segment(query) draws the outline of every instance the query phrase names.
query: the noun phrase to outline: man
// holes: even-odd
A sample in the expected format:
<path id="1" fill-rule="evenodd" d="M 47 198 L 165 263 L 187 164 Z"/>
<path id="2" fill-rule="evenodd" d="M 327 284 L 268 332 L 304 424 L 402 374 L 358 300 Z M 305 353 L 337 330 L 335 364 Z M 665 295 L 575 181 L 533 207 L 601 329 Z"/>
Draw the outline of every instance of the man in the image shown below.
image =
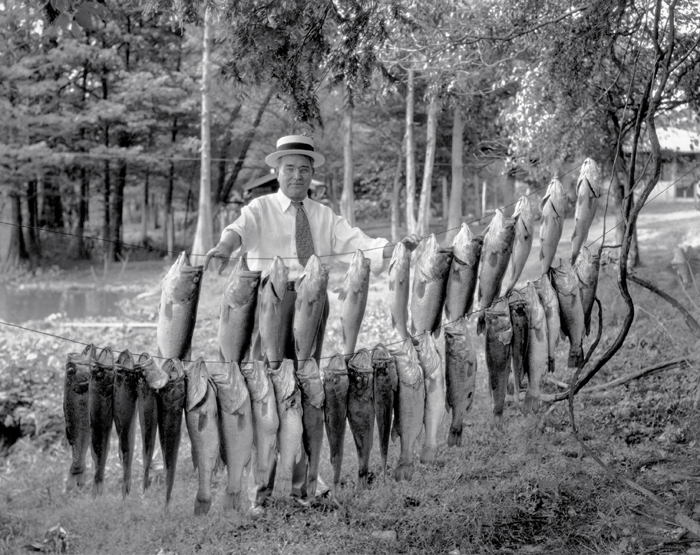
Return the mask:
<path id="1" fill-rule="evenodd" d="M 284 314 L 281 335 L 284 346 L 284 357 L 296 360 L 293 338 L 294 301 L 296 296 L 294 284 L 311 254 L 317 254 L 325 264 L 329 256 L 345 254 L 347 261 L 358 248 L 370 259 L 372 269 L 376 274 L 382 271 L 384 259 L 391 257 L 395 246 L 382 238 L 372 239 L 358 228 L 350 226 L 346 219 L 337 215 L 326 206 L 307 197 L 315 169 L 324 164 L 326 158 L 314 149 L 314 141 L 307 136 L 293 135 L 280 138 L 277 142 L 276 151 L 268 155 L 265 160 L 268 165 L 275 168 L 280 187 L 278 192 L 257 198 L 242 209 L 240 218 L 224 229 L 219 243 L 205 255 L 205 270 L 213 257 L 219 260 L 219 274 L 226 267 L 233 252 L 242 246 L 241 252 L 247 253 L 249 269 L 265 271 L 275 256 L 282 257 L 289 269 L 289 281 L 283 307 Z M 318 362 L 321 355 L 328 310 L 328 298 L 316 338 L 316 347 L 313 356 Z M 293 482 L 293 493 L 303 497 L 306 465 L 304 460 L 295 471 Z M 274 477 L 273 468 L 268 485 L 259 487 L 256 500 L 259 505 L 270 493 Z M 402 240 L 409 251 L 413 251 L 421 240 L 417 235 L 409 235 Z M 254 330 L 252 359 L 260 359 L 260 334 Z"/>

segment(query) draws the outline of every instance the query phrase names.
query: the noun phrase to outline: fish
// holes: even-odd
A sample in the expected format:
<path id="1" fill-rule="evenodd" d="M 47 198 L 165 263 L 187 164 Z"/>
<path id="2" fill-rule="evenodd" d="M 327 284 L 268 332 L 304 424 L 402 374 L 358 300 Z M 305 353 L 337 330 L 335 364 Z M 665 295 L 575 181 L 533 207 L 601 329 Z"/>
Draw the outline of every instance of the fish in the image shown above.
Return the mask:
<path id="1" fill-rule="evenodd" d="M 568 361 L 568 367 L 577 369 L 583 362 L 584 357 L 583 350 L 583 339 L 585 332 L 584 315 L 578 278 L 573 268 L 569 265 L 560 264 L 557 268 L 551 268 L 552 283 L 558 299 L 561 324 L 561 330 L 565 336 L 569 338 L 570 345 Z"/>
<path id="2" fill-rule="evenodd" d="M 321 264 L 320 260 L 316 255 L 312 255 L 307 262 L 304 271 L 297 280 L 295 288 L 297 295 L 295 303 L 295 311 L 293 327 L 297 360 L 304 361 L 308 359 L 313 351 L 315 345 L 317 333 L 322 316 L 325 303 L 329 276 L 329 266 Z"/>
<path id="3" fill-rule="evenodd" d="M 600 176 L 600 169 L 593 159 L 587 158 L 583 163 L 576 186 L 577 200 L 575 212 L 575 225 L 572 237 L 572 247 L 571 264 L 575 263 L 580 251 L 588 236 L 589 230 L 594 218 L 598 204 L 601 189 Z"/>
<path id="4" fill-rule="evenodd" d="M 136 409 L 138 394 L 138 384 L 140 377 L 140 371 L 135 368 L 133 355 L 126 349 L 118 356 L 115 366 L 115 371 L 113 401 L 113 416 L 119 442 L 119 454 L 122 466 L 122 498 L 126 498 L 131 488 L 131 472 L 135 439 Z"/>
<path id="5" fill-rule="evenodd" d="M 187 254 L 183 251 L 162 280 L 161 285 L 162 290 L 158 313 L 158 319 L 156 332 L 158 352 L 159 356 L 166 359 L 170 358 L 189 359 L 192 339 L 196 322 L 198 304 L 203 274 L 203 265 L 191 266 Z"/>
<path id="6" fill-rule="evenodd" d="M 463 425 L 466 414 L 472 405 L 476 384 L 477 360 L 472 338 L 469 330 L 466 316 L 461 317 L 445 326 L 445 361 L 446 403 L 451 409 L 451 423 L 447 439 L 448 446 L 461 446 L 462 442 Z"/>
<path id="7" fill-rule="evenodd" d="M 499 295 L 503 278 L 506 271 L 513 247 L 516 220 L 512 218 L 507 218 L 500 209 L 497 209 L 485 235 L 479 272 L 477 295 L 479 314 L 477 322 L 477 333 L 482 334 L 484 327 L 485 317 L 484 310 L 490 307 L 493 302 Z"/>
<path id="8" fill-rule="evenodd" d="M 418 357 L 423 370 L 425 397 L 424 421 L 425 436 L 424 443 L 420 458 L 421 463 L 425 464 L 434 463 L 437 455 L 437 442 L 439 430 L 445 411 L 446 402 L 445 381 L 445 374 L 441 358 L 432 335 L 423 334 L 419 338 L 419 346 Z"/>
<path id="9" fill-rule="evenodd" d="M 91 443 L 91 437 L 89 403 L 89 386 L 92 361 L 95 355 L 96 348 L 91 343 L 80 353 L 69 353 L 66 358 L 64 389 L 64 400 L 63 405 L 67 440 L 71 446 L 72 460 L 66 485 L 66 491 L 81 487 L 85 484 L 86 461 L 87 452 Z"/>
<path id="10" fill-rule="evenodd" d="M 423 374 L 423 370 L 411 338 L 407 338 L 401 345 L 401 349 L 390 351 L 396 361 L 398 380 L 397 396 L 395 402 L 394 430 L 401 439 L 400 456 L 394 474 L 396 481 L 411 480 L 414 472 L 414 450 L 417 439 L 422 429 L 425 409 L 425 388 Z"/>
<path id="11" fill-rule="evenodd" d="M 219 419 L 219 437 L 221 458 L 227 469 L 227 483 L 224 498 L 224 511 L 239 510 L 243 508 L 244 495 L 242 495 L 244 471 L 251 461 L 254 437 L 251 402 L 250 396 L 238 364 L 232 361 L 219 371 L 209 373 L 216 386 L 217 407 Z"/>
<path id="12" fill-rule="evenodd" d="M 163 362 L 161 370 L 167 377 L 167 382 L 163 387 L 156 390 L 156 397 L 158 409 L 158 433 L 164 462 L 166 494 L 165 505 L 166 511 L 170 503 L 177 465 L 178 455 L 181 438 L 182 421 L 187 399 L 187 386 L 185 378 L 185 365 L 178 359 L 172 358 Z"/>
<path id="13" fill-rule="evenodd" d="M 283 358 L 283 346 L 280 335 L 280 328 L 282 321 L 282 304 L 286 295 L 289 270 L 280 256 L 275 256 L 270 265 L 262 277 L 259 294 L 259 330 L 261 341 L 263 358 L 273 370 L 278 368 Z"/>
<path id="14" fill-rule="evenodd" d="M 528 347 L 527 351 L 528 371 L 528 386 L 522 409 L 525 414 L 538 412 L 539 407 L 542 379 L 547 372 L 549 361 L 548 340 L 548 323 L 543 305 L 533 282 L 528 281 L 525 290 L 525 298 L 527 302 L 528 320 Z"/>
<path id="15" fill-rule="evenodd" d="M 394 403 L 394 399 L 398 385 L 398 378 L 395 359 L 381 342 L 374 347 L 371 358 L 374 375 L 374 403 L 375 415 L 378 432 L 383 475 L 386 477 L 388 450 L 391 433 L 391 426 Z"/>
<path id="16" fill-rule="evenodd" d="M 523 299 L 518 299 L 511 295 L 508 299 L 510 317 L 513 333 L 511 348 L 511 366 L 514 383 L 515 397 L 519 405 L 519 396 L 524 376 L 528 375 L 528 360 L 527 356 L 529 331 L 528 330 L 528 311 L 527 302 Z"/>
<path id="17" fill-rule="evenodd" d="M 528 196 L 521 196 L 516 206 L 513 217 L 516 219 L 515 230 L 515 237 L 511 256 L 510 265 L 511 271 L 509 280 L 504 293 L 507 296 L 510 291 L 514 288 L 524 268 L 531 250 L 534 238 L 534 224 L 535 208 L 532 204 Z"/>
<path id="18" fill-rule="evenodd" d="M 276 495 L 290 495 L 292 491 L 292 478 L 294 463 L 299 460 L 301 454 L 303 429 L 302 418 L 301 394 L 296 382 L 294 368 L 294 360 L 284 358 L 281 367 L 275 370 L 268 370 L 273 383 L 279 421 L 278 436 L 277 440 L 279 456 L 277 464 L 274 491 Z"/>
<path id="19" fill-rule="evenodd" d="M 545 311 L 545 315 L 547 324 L 548 342 L 548 371 L 552 374 L 555 370 L 555 349 L 559 342 L 561 327 L 559 303 L 556 293 L 547 274 L 542 276 L 533 282 L 541 303 Z"/>
<path id="20" fill-rule="evenodd" d="M 167 383 L 168 377 L 156 364 L 153 358 L 147 353 L 142 353 L 135 362 L 135 367 L 139 372 L 139 379 L 137 389 L 137 406 L 142 442 L 143 478 L 142 490 L 146 491 L 150 485 L 150 470 L 153 458 L 157 436 L 158 422 L 158 411 L 156 391 Z"/>
<path id="21" fill-rule="evenodd" d="M 493 402 L 494 428 L 502 429 L 503 412 L 510 368 L 512 347 L 513 331 L 507 299 L 502 297 L 486 310 L 485 358 L 489 376 L 489 383 L 491 395 Z"/>
<path id="22" fill-rule="evenodd" d="M 329 447 L 331 464 L 333 471 L 332 493 L 336 498 L 339 487 L 343 456 L 346 423 L 349 383 L 348 371 L 344 358 L 341 354 L 335 354 L 328 361 L 323 369 L 323 382 L 325 399 L 324 408 L 324 421 Z"/>
<path id="23" fill-rule="evenodd" d="M 439 328 L 442 313 L 445 299 L 447 284 L 453 256 L 451 250 L 440 247 L 434 234 L 431 234 L 427 241 L 425 248 L 418 258 L 414 274 L 411 301 L 411 327 L 413 336 L 427 331 L 431 333 Z"/>
<path id="24" fill-rule="evenodd" d="M 545 195 L 540 204 L 541 217 L 540 236 L 541 247 L 539 258 L 543 275 L 547 273 L 554 259 L 563 229 L 566 205 L 567 204 L 566 195 L 563 186 L 559 180 L 555 178 L 549 184 Z"/>
<path id="25" fill-rule="evenodd" d="M 484 240 L 483 236 L 474 236 L 467 223 L 463 223 L 460 230 L 452 242 L 453 257 L 448 278 L 444 308 L 445 315 L 448 321 L 454 321 L 468 313 L 471 309 L 477 282 L 479 264 Z"/>
<path id="26" fill-rule="evenodd" d="M 104 347 L 92 360 L 89 387 L 89 401 L 88 399 L 90 422 L 92 453 L 95 472 L 92 494 L 93 498 L 102 495 L 104 486 L 104 476 L 110 444 L 110 436 L 113 423 L 113 405 L 114 383 L 114 357 L 111 347 Z"/>
<path id="27" fill-rule="evenodd" d="M 257 305 L 258 289 L 261 279 L 261 271 L 249 271 L 244 255 L 242 256 L 227 280 L 223 290 L 218 330 L 219 354 L 221 361 L 241 363 L 251 344 Z"/>
<path id="28" fill-rule="evenodd" d="M 403 243 L 399 242 L 395 247 L 390 261 L 388 270 L 389 284 L 389 302 L 392 326 L 404 341 L 408 336 L 408 305 L 410 290 L 410 264 L 411 254 Z"/>
<path id="29" fill-rule="evenodd" d="M 267 483 L 273 462 L 276 458 L 277 434 L 280 423 L 278 415 L 274 390 L 272 382 L 267 373 L 265 363 L 261 361 L 254 361 L 252 365 L 247 364 L 240 367 L 241 373 L 245 379 L 251 400 L 253 431 L 253 443 L 255 450 L 255 466 L 252 470 L 254 474 L 256 485 L 262 485 Z"/>
<path id="30" fill-rule="evenodd" d="M 300 363 L 296 375 L 301 392 L 302 414 L 302 443 L 308 462 L 305 492 L 306 496 L 313 499 L 316 494 L 319 467 L 324 435 L 324 402 L 325 398 L 324 387 L 318 365 L 315 359 L 311 358 L 304 363 Z"/>
<path id="31" fill-rule="evenodd" d="M 211 480 L 216 469 L 220 449 L 219 442 L 218 415 L 216 390 L 207 370 L 205 362 L 200 356 L 193 362 L 187 365 L 185 369 L 187 387 L 185 416 L 187 429 L 190 439 L 193 465 L 198 474 L 198 489 L 195 499 L 194 516 L 205 516 L 211 508 L 212 501 Z"/>
<path id="32" fill-rule="evenodd" d="M 356 446 L 358 458 L 358 480 L 356 486 L 357 492 L 367 489 L 368 485 L 369 460 L 373 444 L 375 412 L 374 403 L 374 373 L 371 354 L 367 349 L 363 348 L 353 355 L 347 365 L 348 369 L 349 383 L 347 407 L 347 416 Z"/>
<path id="33" fill-rule="evenodd" d="M 590 335 L 590 328 L 591 316 L 597 289 L 600 265 L 600 254 L 592 254 L 588 248 L 584 246 L 577 258 L 574 268 L 579 281 L 581 300 L 584 316 L 585 334 Z"/>
<path id="34" fill-rule="evenodd" d="M 349 357 L 355 350 L 360 329 L 366 306 L 369 286 L 370 260 L 364 257 L 362 251 L 358 249 L 354 254 L 342 286 L 338 292 L 338 298 L 342 303 L 340 318 L 345 356 Z"/>

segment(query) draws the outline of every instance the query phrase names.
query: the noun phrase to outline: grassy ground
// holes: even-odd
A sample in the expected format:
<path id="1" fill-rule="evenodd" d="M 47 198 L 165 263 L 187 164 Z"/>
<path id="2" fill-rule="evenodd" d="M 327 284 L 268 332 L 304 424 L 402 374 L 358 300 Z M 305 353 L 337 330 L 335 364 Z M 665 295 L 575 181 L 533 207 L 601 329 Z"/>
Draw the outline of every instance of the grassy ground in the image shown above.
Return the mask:
<path id="1" fill-rule="evenodd" d="M 678 527 L 670 514 L 619 483 L 590 458 L 572 436 L 565 404 L 543 407 L 537 417 L 523 418 L 514 404 L 506 408 L 504 432 L 492 431 L 482 337 L 476 340 L 479 362 L 476 400 L 468 417 L 462 448 L 448 448 L 446 418 L 436 466 L 419 465 L 411 483 L 398 483 L 382 476 L 376 442 L 371 461 L 371 489 L 359 495 L 352 494 L 357 470 L 355 448 L 348 428 L 339 509 L 323 500 L 308 509 L 286 499 L 277 499 L 261 518 L 221 511 L 225 475 L 219 472 L 214 481 L 215 504 L 206 518 L 192 517 L 196 481 L 185 431 L 170 513 L 163 514 L 162 470 L 150 492 L 121 500 L 116 438 L 112 442 L 105 496 L 93 501 L 88 492 L 65 494 L 63 486 L 70 460 L 62 429 L 63 364 L 66 354 L 81 347 L 57 338 L 9 328 L 0 328 L 0 344 L 5 355 L 0 372 L 0 391 L 26 399 L 26 421 L 34 427 L 34 435 L 17 442 L 0 461 L 0 553 L 21 553 L 31 544 L 41 545 L 49 529 L 59 524 L 66 532 L 69 553 L 221 554 L 236 553 L 613 553 L 700 553 L 700 540 Z M 594 380 L 596 384 L 682 355 L 692 358 L 692 368 L 668 370 L 605 392 L 578 396 L 575 403 L 577 422 L 587 445 L 618 473 L 645 485 L 674 510 L 700 519 L 700 483 L 697 357 L 692 352 L 695 341 L 676 312 L 646 291 L 630 284 L 637 309 L 635 322 L 623 348 Z M 700 216 L 692 210 L 651 204 L 638 223 L 643 264 L 639 273 L 694 309 L 667 270 L 672 247 L 698 227 Z M 130 262 L 121 277 L 116 270 L 104 285 L 135 293 L 121 304 L 126 316 L 100 318 L 100 322 L 154 321 L 159 297 L 157 284 L 168 265 L 161 261 Z M 33 322 L 29 327 L 82 342 L 139 352 L 155 350 L 155 329 L 78 328 L 58 317 L 49 321 Z M 386 275 L 374 278 L 358 347 L 397 342 L 388 314 Z M 210 272 L 205 277 L 193 353 L 215 360 L 217 313 L 223 278 Z M 623 315 L 611 265 L 601 275 L 599 294 L 604 307 L 605 324 L 599 354 L 612 343 Z M 88 269 L 54 273 L 49 280 L 35 278 L 27 286 L 60 288 L 94 283 Z M 337 301 L 333 295 L 324 355 L 332 355 L 341 345 Z M 557 379 L 568 380 L 571 374 L 564 367 L 568 347 L 559 345 Z M 537 278 L 537 241 L 523 278 Z M 567 222 L 560 248 L 562 257 L 569 251 L 572 221 Z M 345 268 L 333 267 L 331 288 L 340 284 Z M 398 457 L 398 444 L 390 445 L 389 461 L 392 468 Z M 325 479 L 331 475 L 326 455 L 320 472 Z M 591 240 L 603 233 L 600 220 L 591 231 Z M 141 466 L 137 456 L 132 479 L 138 483 Z M 386 230 L 372 228 L 372 234 L 383 235 Z"/>

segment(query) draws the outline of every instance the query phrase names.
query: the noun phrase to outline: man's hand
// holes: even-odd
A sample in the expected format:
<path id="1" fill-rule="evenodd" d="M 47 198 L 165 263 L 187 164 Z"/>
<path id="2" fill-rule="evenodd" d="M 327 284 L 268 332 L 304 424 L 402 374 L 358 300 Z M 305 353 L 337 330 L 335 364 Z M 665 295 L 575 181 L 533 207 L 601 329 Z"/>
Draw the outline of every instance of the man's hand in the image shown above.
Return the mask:
<path id="1" fill-rule="evenodd" d="M 419 235 L 415 234 L 409 234 L 408 236 L 404 237 L 401 241 L 409 252 L 411 252 L 416 249 L 416 248 L 422 239 Z"/>
<path id="2" fill-rule="evenodd" d="M 215 258 L 219 261 L 218 274 L 221 275 L 223 271 L 227 266 L 229 262 L 231 253 L 233 252 L 233 246 L 228 244 L 219 242 L 216 246 L 206 253 L 204 261 L 204 270 L 206 271 L 212 258 Z"/>

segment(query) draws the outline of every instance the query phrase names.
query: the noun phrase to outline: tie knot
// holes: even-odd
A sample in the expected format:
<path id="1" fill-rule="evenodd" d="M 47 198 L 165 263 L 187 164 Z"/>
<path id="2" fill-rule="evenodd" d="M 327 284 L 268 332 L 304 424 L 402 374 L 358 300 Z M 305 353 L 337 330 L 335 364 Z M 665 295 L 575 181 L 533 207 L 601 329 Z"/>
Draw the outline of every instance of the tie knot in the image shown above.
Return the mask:
<path id="1" fill-rule="evenodd" d="M 292 205 L 294 205 L 296 209 L 302 208 L 303 210 L 303 202 L 301 201 L 291 201 Z"/>

